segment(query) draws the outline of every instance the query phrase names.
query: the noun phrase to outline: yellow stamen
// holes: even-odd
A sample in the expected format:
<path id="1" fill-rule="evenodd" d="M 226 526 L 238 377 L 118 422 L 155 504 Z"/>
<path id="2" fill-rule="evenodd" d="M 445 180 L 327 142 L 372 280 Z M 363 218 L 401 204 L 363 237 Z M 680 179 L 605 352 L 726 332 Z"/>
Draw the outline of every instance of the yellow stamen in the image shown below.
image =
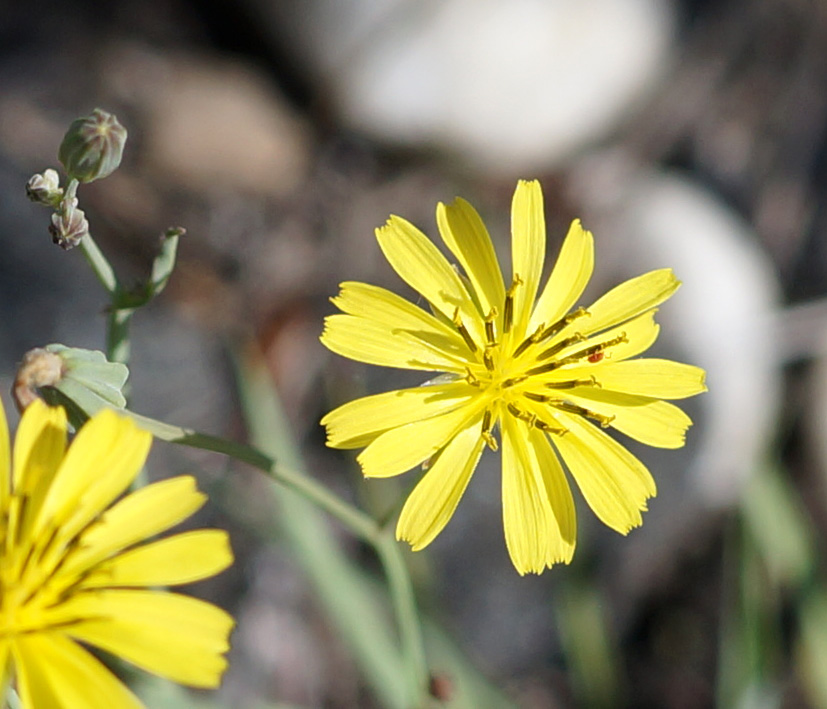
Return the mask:
<path id="1" fill-rule="evenodd" d="M 498 314 L 496 308 L 492 308 L 485 320 L 485 331 L 488 344 L 492 346 L 496 344 L 495 329 L 495 321 Z"/>
<path id="2" fill-rule="evenodd" d="M 513 278 L 512 284 L 506 293 L 506 297 L 504 309 L 503 328 L 504 333 L 509 333 L 513 322 L 513 313 L 514 301 L 517 287 L 524 283 L 518 274 L 515 274 Z"/>
<path id="3" fill-rule="evenodd" d="M 541 361 L 551 357 L 570 346 L 586 340 L 587 338 L 578 332 L 570 337 L 564 339 L 537 355 L 536 360 Z"/>
<path id="4" fill-rule="evenodd" d="M 583 386 L 593 386 L 597 388 L 601 388 L 600 384 L 592 374 L 588 379 L 579 379 L 555 382 L 549 382 L 544 384 L 545 387 L 553 389 L 568 389 Z"/>
<path id="5" fill-rule="evenodd" d="M 461 319 L 459 313 L 459 308 L 456 308 L 453 315 L 452 320 L 459 333 L 463 338 L 463 339 L 472 353 L 477 351 L 477 346 Z"/>
<path id="6" fill-rule="evenodd" d="M 567 412 L 579 415 L 596 421 L 604 428 L 608 427 L 616 416 L 608 416 L 596 413 L 584 407 L 576 405 L 564 400 L 552 400 L 550 403 L 557 408 Z"/>

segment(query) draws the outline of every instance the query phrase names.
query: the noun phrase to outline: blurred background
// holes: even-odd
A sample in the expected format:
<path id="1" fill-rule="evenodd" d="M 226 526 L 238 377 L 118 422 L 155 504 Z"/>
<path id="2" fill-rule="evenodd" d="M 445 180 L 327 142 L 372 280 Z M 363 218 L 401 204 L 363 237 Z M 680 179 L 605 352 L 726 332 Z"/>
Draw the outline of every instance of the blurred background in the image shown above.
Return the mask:
<path id="1" fill-rule="evenodd" d="M 379 518 L 393 515 L 418 474 L 364 484 L 351 453 L 326 450 L 318 419 L 351 397 L 417 383 L 417 378 L 336 358 L 317 341 L 340 281 L 364 280 L 410 295 L 380 255 L 372 232 L 392 213 L 404 216 L 435 238 L 434 206 L 459 194 L 478 207 L 504 259 L 508 258 L 510 201 L 517 178 L 540 178 L 545 192 L 550 265 L 572 218 L 579 216 L 596 237 L 596 273 L 585 300 L 645 270 L 671 265 L 685 285 L 659 312 L 662 333 L 653 353 L 706 367 L 710 392 L 683 405 L 695 422 L 684 450 L 666 451 L 629 446 L 651 469 L 660 489 L 641 528 L 624 539 L 603 528 L 578 499 L 579 544 L 572 565 L 521 579 L 508 560 L 502 537 L 498 457 L 487 453 L 453 521 L 427 551 L 408 556 L 427 630 L 435 693 L 451 707 L 827 707 L 827 591 L 823 542 L 827 521 L 827 3 L 796 0 L 155 0 L 0 2 L 0 384 L 5 407 L 16 366 L 28 348 L 53 343 L 102 349 L 105 297 L 79 250 L 65 253 L 50 243 L 47 213 L 24 197 L 27 178 L 57 163 L 57 147 L 70 121 L 98 106 L 115 113 L 130 132 L 124 162 L 116 174 L 79 190 L 93 234 L 127 282 L 145 278 L 165 227 L 184 225 L 179 264 L 163 297 L 134 318 L 131 408 L 149 416 L 302 456 L 295 464 Z M 233 570 L 192 589 L 231 611 L 238 620 L 229 670 L 219 694 L 171 696 L 150 683 L 138 686 L 151 707 L 396 707 L 391 680 L 378 680 L 345 632 L 335 602 L 309 564 L 325 564 L 325 552 L 341 556 L 366 583 L 382 579 L 375 556 L 325 517 L 300 515 L 255 472 L 217 456 L 156 443 L 150 465 L 152 477 L 194 472 L 213 500 L 198 522 L 229 528 L 238 560 Z M 264 362 L 284 409 L 266 416 L 238 383 L 252 376 L 253 362 Z M 370 627 L 377 605 L 354 623 Z"/>

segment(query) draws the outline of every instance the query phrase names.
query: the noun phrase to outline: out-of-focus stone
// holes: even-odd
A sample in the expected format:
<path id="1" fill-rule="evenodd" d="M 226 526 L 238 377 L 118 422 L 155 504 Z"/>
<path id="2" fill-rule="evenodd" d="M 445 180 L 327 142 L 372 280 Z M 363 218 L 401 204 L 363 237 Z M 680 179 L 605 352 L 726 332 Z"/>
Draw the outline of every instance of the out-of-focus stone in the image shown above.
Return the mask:
<path id="1" fill-rule="evenodd" d="M 697 430 L 690 430 L 689 437 L 699 441 L 698 453 L 691 467 L 691 485 L 712 506 L 727 506 L 736 502 L 745 480 L 768 448 L 780 406 L 780 375 L 777 323 L 779 288 L 773 266 L 749 227 L 727 205 L 688 178 L 680 174 L 639 170 L 619 153 L 602 153 L 585 161 L 573 182 L 575 194 L 585 202 L 584 219 L 599 241 L 609 241 L 602 250 L 616 256 L 616 269 L 638 273 L 650 269 L 671 266 L 684 284 L 657 316 L 663 328 L 661 337 L 676 356 L 706 369 L 709 391 L 698 399 L 702 416 Z"/>
<path id="2" fill-rule="evenodd" d="M 395 144 L 440 147 L 487 171 L 510 175 L 534 169 L 545 169 L 612 130 L 654 83 L 668 63 L 674 23 L 673 4 L 654 0 L 579 0 L 575 2 L 553 2 L 546 0 L 450 0 L 430 4 L 417 0 L 296 0 L 276 3 L 254 0 L 262 14 L 319 82 L 318 92 L 333 101 L 348 124 Z"/>
<path id="3" fill-rule="evenodd" d="M 691 415 L 695 424 L 688 432 L 686 447 L 677 451 L 635 450 L 652 471 L 658 486 L 658 497 L 651 502 L 642 530 L 611 549 L 617 587 L 626 612 L 635 606 L 635 599 L 659 586 L 681 559 L 701 548 L 719 511 L 738 504 L 748 479 L 759 467 L 773 442 L 780 409 L 782 380 L 778 344 L 779 285 L 772 264 L 747 224 L 718 198 L 682 174 L 641 169 L 627 156 L 618 152 L 603 152 L 584 161 L 575 172 L 570 191 L 581 205 L 584 224 L 596 234 L 598 275 L 610 273 L 612 282 L 656 268 L 672 267 L 684 285 L 657 313 L 662 332 L 651 354 L 702 366 L 707 372 L 708 393 L 677 403 Z"/>
<path id="4" fill-rule="evenodd" d="M 229 189 L 262 196 L 283 197 L 291 193 L 304 178 L 308 167 L 310 134 L 306 126 L 289 108 L 276 86 L 252 66 L 238 61 L 184 53 L 159 55 L 141 47 L 126 45 L 115 48 L 104 64 L 108 86 L 123 100 L 136 103 L 135 108 L 143 115 L 141 159 L 160 178 L 175 184 L 176 188 L 209 193 Z"/>

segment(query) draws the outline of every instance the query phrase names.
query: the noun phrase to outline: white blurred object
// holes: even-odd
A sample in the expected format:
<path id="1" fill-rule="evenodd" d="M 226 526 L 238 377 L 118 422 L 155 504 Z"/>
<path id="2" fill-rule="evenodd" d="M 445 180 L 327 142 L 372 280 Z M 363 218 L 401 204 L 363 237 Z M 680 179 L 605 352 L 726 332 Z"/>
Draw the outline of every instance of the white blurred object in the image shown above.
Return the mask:
<path id="1" fill-rule="evenodd" d="M 460 155 L 472 165 L 503 174 L 548 167 L 563 160 L 585 144 L 607 135 L 660 76 L 669 59 L 675 18 L 673 3 L 655 0 L 497 0 L 308 0 L 275 2 L 252 0 L 318 79 L 348 124 L 394 143 L 413 146 L 434 145 Z"/>
<path id="2" fill-rule="evenodd" d="M 640 170 L 618 153 L 605 152 L 585 160 L 574 180 L 574 191 L 600 223 L 587 223 L 599 239 L 613 236 L 616 248 L 622 249 L 624 265 L 634 264 L 635 273 L 666 266 L 672 266 L 684 285 L 663 308 L 657 319 L 663 324 L 663 338 L 678 348 L 680 357 L 707 370 L 708 392 L 701 396 L 702 420 L 698 430 L 690 430 L 689 439 L 699 436 L 697 452 L 690 466 L 688 485 L 708 506 L 723 507 L 737 502 L 744 483 L 773 442 L 780 407 L 781 377 L 777 321 L 779 288 L 775 270 L 746 223 L 714 195 L 681 174 Z"/>
<path id="3" fill-rule="evenodd" d="M 814 345 L 806 354 L 814 358 L 809 381 L 809 393 L 806 403 L 805 429 L 808 442 L 819 464 L 823 477 L 827 480 L 827 300 L 822 299 L 805 306 L 800 306 L 793 311 L 793 317 L 797 316 L 801 326 L 808 325 Z M 805 308 L 808 317 L 802 317 Z"/>

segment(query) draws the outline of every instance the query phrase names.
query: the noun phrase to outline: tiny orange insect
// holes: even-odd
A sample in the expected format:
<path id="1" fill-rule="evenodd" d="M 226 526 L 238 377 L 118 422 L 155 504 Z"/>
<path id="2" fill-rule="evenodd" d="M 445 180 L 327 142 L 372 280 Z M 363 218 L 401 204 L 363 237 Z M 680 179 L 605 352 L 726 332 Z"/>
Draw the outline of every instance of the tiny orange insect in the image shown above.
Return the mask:
<path id="1" fill-rule="evenodd" d="M 588 362 L 593 363 L 597 363 L 601 361 L 604 357 L 604 351 L 596 351 L 588 356 Z"/>

